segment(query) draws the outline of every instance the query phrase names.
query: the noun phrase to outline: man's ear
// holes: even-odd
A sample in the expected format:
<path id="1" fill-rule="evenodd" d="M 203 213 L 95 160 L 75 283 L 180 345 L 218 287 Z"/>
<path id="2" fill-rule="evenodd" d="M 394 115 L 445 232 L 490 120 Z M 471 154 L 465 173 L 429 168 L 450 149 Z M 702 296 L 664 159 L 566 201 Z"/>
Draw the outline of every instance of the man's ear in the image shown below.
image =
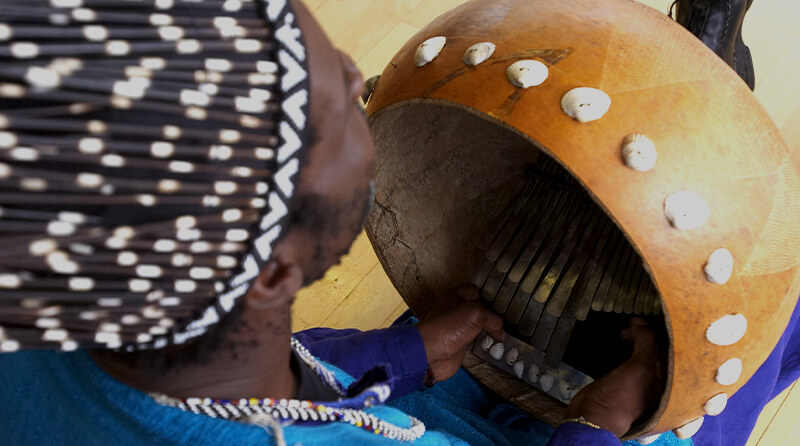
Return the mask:
<path id="1" fill-rule="evenodd" d="M 246 304 L 252 308 L 262 310 L 284 305 L 291 302 L 303 285 L 303 271 L 296 263 L 286 263 L 274 258 L 269 260 L 252 285 L 246 297 Z"/>

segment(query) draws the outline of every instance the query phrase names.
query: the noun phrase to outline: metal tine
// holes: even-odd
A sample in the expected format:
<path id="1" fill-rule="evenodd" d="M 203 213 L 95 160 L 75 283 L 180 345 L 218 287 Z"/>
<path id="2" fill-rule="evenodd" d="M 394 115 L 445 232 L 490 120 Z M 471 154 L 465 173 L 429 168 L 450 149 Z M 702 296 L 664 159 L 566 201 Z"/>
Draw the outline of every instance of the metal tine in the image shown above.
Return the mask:
<path id="1" fill-rule="evenodd" d="M 527 276 L 526 272 L 535 265 L 535 259 L 543 254 L 539 253 L 547 246 L 546 237 L 561 227 L 575 205 L 575 198 L 570 195 L 565 195 L 556 204 L 554 209 L 548 213 L 547 220 L 541 222 L 536 233 L 528 244 L 525 251 L 509 275 L 508 280 L 520 283 L 513 295 L 505 313 L 505 318 L 508 323 L 516 326 L 520 321 L 531 298 L 535 284 L 527 288 L 521 287 Z M 560 190 L 557 197 L 562 197 Z"/>
<path id="2" fill-rule="evenodd" d="M 563 191 L 556 191 L 548 197 L 548 203 L 542 208 L 547 210 L 544 213 L 544 219 L 540 220 L 536 226 L 536 230 L 526 244 L 525 249 L 513 266 L 509 274 L 509 280 L 515 283 L 519 283 L 524 279 L 525 274 L 540 248 L 545 240 L 547 235 L 552 232 L 555 222 L 563 221 L 563 215 L 575 201 L 575 197 Z"/>
<path id="3" fill-rule="evenodd" d="M 662 310 L 662 301 L 659 294 L 657 292 L 655 288 L 656 287 L 652 287 L 653 297 L 653 304 L 651 313 L 654 315 L 658 315 L 661 314 Z"/>
<path id="4" fill-rule="evenodd" d="M 599 284 L 595 293 L 591 308 L 594 311 L 603 311 L 607 295 L 614 275 L 617 269 L 624 267 L 624 261 L 627 259 L 624 257 L 627 241 L 618 229 L 617 232 L 619 236 L 615 238 L 612 254 L 607 259 L 606 266 L 603 270 Z"/>
<path id="5" fill-rule="evenodd" d="M 626 303 L 628 292 L 631 287 L 638 286 L 638 279 L 634 284 L 633 277 L 638 267 L 640 269 L 639 265 L 640 261 L 637 252 L 628 244 L 629 248 L 631 252 L 628 263 L 624 271 L 623 275 L 620 276 L 619 282 L 611 286 L 617 285 L 614 295 L 614 304 L 612 311 L 619 314 L 623 313 Z"/>
<path id="6" fill-rule="evenodd" d="M 525 206 L 533 192 L 533 183 L 529 180 L 523 189 L 512 202 L 509 203 L 501 214 L 502 220 L 495 231 L 488 236 L 482 247 L 485 247 L 485 255 L 483 261 L 473 276 L 472 282 L 477 288 L 482 289 L 494 267 L 494 265 L 501 252 L 505 249 L 511 238 L 519 220 L 515 217 L 525 210 Z M 482 295 L 485 299 L 491 301 L 496 297 L 493 295 Z"/>
<path id="7" fill-rule="evenodd" d="M 494 264 L 511 241 L 519 226 L 521 221 L 520 216 L 525 214 L 528 210 L 527 205 L 531 199 L 535 190 L 533 182 L 527 182 L 524 193 L 516 204 L 511 214 L 508 218 L 489 249 L 486 254 L 487 258 Z"/>
<path id="8" fill-rule="evenodd" d="M 556 215 L 552 208 L 554 207 L 558 208 L 560 193 L 555 194 L 543 194 L 543 198 L 548 200 L 540 205 L 536 217 L 542 217 L 536 224 L 532 221 L 527 224 L 527 229 L 519 241 L 520 243 L 517 257 L 512 266 L 511 273 L 506 276 L 494 302 L 494 310 L 501 314 L 505 313 L 512 298 L 516 290 L 519 285 L 521 273 L 518 273 L 519 270 L 525 271 L 533 256 L 528 253 L 533 246 L 534 250 L 538 244 L 532 243 L 530 236 L 532 231 L 539 230 L 541 226 L 541 222 L 549 221 L 548 216 Z M 545 185 L 546 190 L 549 190 L 549 186 Z"/>
<path id="9" fill-rule="evenodd" d="M 560 253 L 552 265 L 533 295 L 534 301 L 546 303 L 545 310 L 539 319 L 531 339 L 533 345 L 538 349 L 544 351 L 552 338 L 553 332 L 566 304 L 571 290 L 564 290 L 557 295 L 553 291 L 557 283 L 561 288 L 561 281 L 570 280 L 574 283 L 575 278 L 567 279 L 565 270 L 567 262 L 571 259 L 573 263 L 581 262 L 581 269 L 588 254 L 580 245 L 576 248 L 576 244 L 579 238 L 583 241 L 588 241 L 590 236 L 594 234 L 596 209 L 591 202 L 588 207 L 584 207 L 583 218 L 576 218 L 568 231 L 563 243 L 559 248 Z M 580 238 L 577 228 L 583 229 L 583 233 Z M 575 318 L 571 314 L 562 317 Z M 581 256 L 583 260 L 575 258 Z"/>
<path id="10" fill-rule="evenodd" d="M 550 237 L 534 264 L 528 272 L 520 285 L 520 289 L 527 294 L 535 292 L 535 290 L 548 267 L 555 259 L 555 252 L 565 236 L 565 232 L 563 229 L 567 221 L 572 221 L 576 213 L 580 212 L 581 207 L 579 203 L 572 205 L 566 221 L 562 220 L 557 223 L 554 227 L 554 231 L 558 231 L 554 237 Z M 543 309 L 544 303 L 536 300 L 531 297 L 520 321 L 518 330 L 525 336 L 532 336 L 537 323 Z M 531 305 L 534 303 L 538 305 Z"/>
<path id="11" fill-rule="evenodd" d="M 609 282 L 609 287 L 603 308 L 603 312 L 613 312 L 616 304 L 616 300 L 620 285 L 629 269 L 632 259 L 635 255 L 630 248 L 627 239 L 623 237 L 622 241 L 623 241 L 625 249 L 623 255 L 623 259 L 615 271 Z"/>
<path id="12" fill-rule="evenodd" d="M 614 231 L 616 228 L 609 218 L 604 218 L 602 231 L 600 237 L 596 242 L 590 258 L 587 262 L 580 274 L 576 283 L 571 292 L 568 302 L 575 301 L 575 317 L 579 320 L 585 320 L 591 308 L 592 301 L 598 286 L 607 261 L 610 256 L 615 239 L 620 234 Z"/>
<path id="13" fill-rule="evenodd" d="M 642 265 L 641 258 L 637 258 L 638 261 L 636 265 L 632 279 L 627 285 L 627 293 L 623 310 L 625 314 L 632 314 L 634 311 L 637 294 L 643 273 L 644 275 L 644 269 Z"/>
<path id="14" fill-rule="evenodd" d="M 650 280 L 651 280 L 649 274 L 642 267 L 642 272 L 639 285 L 637 289 L 636 296 L 633 313 L 639 315 L 644 314 L 644 309 L 645 303 L 647 296 L 647 292 Z"/>
<path id="15" fill-rule="evenodd" d="M 546 310 L 549 315 L 559 317 L 566 314 L 570 311 L 573 318 L 576 305 L 570 300 L 580 301 L 579 297 L 572 297 L 577 282 L 588 261 L 596 240 L 601 237 L 608 222 L 604 214 L 593 206 L 589 219 L 589 223 L 586 227 L 573 253 L 569 267 L 560 279 L 554 293 L 550 298 Z"/>
<path id="16" fill-rule="evenodd" d="M 581 231 L 578 229 L 583 229 L 584 235 L 591 232 L 594 228 L 594 222 L 592 221 L 594 216 L 594 210 L 584 200 L 579 206 L 560 244 L 555 250 L 558 254 L 554 260 L 548 265 L 545 275 L 537 286 L 533 294 L 533 298 L 542 303 L 547 303 L 566 266 L 568 261 L 575 255 L 576 247 Z M 558 314 L 553 314 L 558 317 L 566 302 L 566 298 L 561 302 L 557 302 L 552 306 L 558 309 Z"/>
<path id="17" fill-rule="evenodd" d="M 607 218 L 603 212 L 596 209 L 596 216 L 594 220 L 598 223 L 593 231 L 586 231 L 591 235 L 580 242 L 582 251 L 571 265 L 566 277 L 559 286 L 556 293 L 564 292 L 568 293 L 566 304 L 557 319 L 545 351 L 545 365 L 549 367 L 558 367 L 567 348 L 573 328 L 578 320 L 586 320 L 595 290 L 589 287 L 596 270 L 604 248 L 612 236 L 613 223 Z M 553 317 L 549 313 L 545 313 L 544 318 L 548 319 Z M 594 280 L 595 289 L 598 281 Z M 533 339 L 536 341 L 536 332 Z M 551 301 L 558 298 L 554 296 Z"/>
<path id="18" fill-rule="evenodd" d="M 541 215 L 545 212 L 544 207 L 540 205 L 548 198 L 549 187 L 545 184 L 537 182 L 534 187 L 532 195 L 532 202 L 527 206 L 529 210 L 528 214 L 521 219 L 518 231 L 504 252 L 498 259 L 495 265 L 495 270 L 506 273 L 511 269 L 523 248 L 531 232 L 536 228 L 536 224 L 541 221 Z"/>
<path id="19" fill-rule="evenodd" d="M 644 302 L 643 315 L 653 315 L 652 309 L 655 298 L 654 287 L 651 281 L 649 281 L 646 293 L 646 298 Z"/>
<path id="20" fill-rule="evenodd" d="M 563 316 L 558 319 L 550 340 L 545 350 L 545 354 L 544 365 L 547 367 L 558 368 L 562 360 L 570 339 L 572 332 L 577 321 L 575 317 Z"/>

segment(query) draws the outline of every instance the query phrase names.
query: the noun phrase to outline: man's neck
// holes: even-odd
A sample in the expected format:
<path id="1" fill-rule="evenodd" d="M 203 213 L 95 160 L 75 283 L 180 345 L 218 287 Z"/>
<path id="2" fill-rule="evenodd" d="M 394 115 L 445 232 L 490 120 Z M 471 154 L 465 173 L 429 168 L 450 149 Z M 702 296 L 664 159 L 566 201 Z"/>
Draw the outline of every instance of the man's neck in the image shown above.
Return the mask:
<path id="1" fill-rule="evenodd" d="M 291 368 L 290 327 L 286 314 L 276 314 L 273 321 L 261 320 L 243 324 L 245 328 L 228 332 L 225 339 L 210 360 L 199 363 L 180 364 L 167 370 L 155 370 L 133 366 L 127 361 L 120 358 L 118 354 L 95 353 L 91 356 L 99 366 L 114 378 L 130 386 L 149 393 L 158 393 L 178 398 L 199 397 L 220 399 L 261 398 L 293 398 L 297 391 L 298 381 Z"/>

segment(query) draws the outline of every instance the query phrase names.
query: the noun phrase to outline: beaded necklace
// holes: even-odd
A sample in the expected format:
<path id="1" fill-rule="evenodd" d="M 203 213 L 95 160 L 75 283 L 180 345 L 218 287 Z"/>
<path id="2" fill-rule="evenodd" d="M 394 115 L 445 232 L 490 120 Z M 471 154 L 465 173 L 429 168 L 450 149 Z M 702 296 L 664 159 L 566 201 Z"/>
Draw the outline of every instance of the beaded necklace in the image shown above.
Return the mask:
<path id="1" fill-rule="evenodd" d="M 193 398 L 179 399 L 159 394 L 150 395 L 159 404 L 216 418 L 235 420 L 268 416 L 282 425 L 289 425 L 298 422 L 343 422 L 387 438 L 404 442 L 414 441 L 424 435 L 426 428 L 420 420 L 410 416 L 411 426 L 407 428 L 397 426 L 359 409 L 340 408 L 305 400 L 286 399 L 256 398 L 229 400 L 205 398 Z M 340 395 L 344 396 L 343 390 L 331 371 L 327 369 L 298 341 L 293 336 L 291 346 L 295 353 L 329 386 Z M 368 398 L 364 405 L 369 408 L 373 399 Z"/>

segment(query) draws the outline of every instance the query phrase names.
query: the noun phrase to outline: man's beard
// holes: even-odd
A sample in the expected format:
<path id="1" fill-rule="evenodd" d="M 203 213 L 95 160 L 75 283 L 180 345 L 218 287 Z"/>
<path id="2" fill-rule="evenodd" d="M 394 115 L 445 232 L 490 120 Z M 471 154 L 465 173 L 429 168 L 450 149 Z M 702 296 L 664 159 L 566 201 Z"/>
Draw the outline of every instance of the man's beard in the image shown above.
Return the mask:
<path id="1" fill-rule="evenodd" d="M 289 217 L 289 230 L 301 229 L 306 231 L 313 236 L 312 257 L 312 262 L 307 271 L 304 271 L 304 287 L 323 277 L 327 270 L 349 251 L 350 247 L 361 231 L 369 216 L 374 198 L 374 183 L 371 181 L 366 188 L 356 192 L 352 198 L 343 203 L 333 203 L 329 200 L 319 195 L 310 194 L 297 196 L 293 202 Z M 347 243 L 344 248 L 334 247 L 345 234 Z M 358 220 L 354 219 L 353 215 L 359 215 Z"/>

